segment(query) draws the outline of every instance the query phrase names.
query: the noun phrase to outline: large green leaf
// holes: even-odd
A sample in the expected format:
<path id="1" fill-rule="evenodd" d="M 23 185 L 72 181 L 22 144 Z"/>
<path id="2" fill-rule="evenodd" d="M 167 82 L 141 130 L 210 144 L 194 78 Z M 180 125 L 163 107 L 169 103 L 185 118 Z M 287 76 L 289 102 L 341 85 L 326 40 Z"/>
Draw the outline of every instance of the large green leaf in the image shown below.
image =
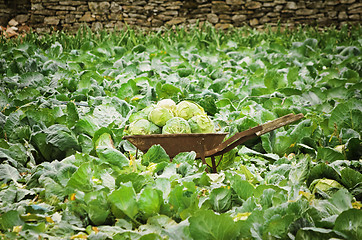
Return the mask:
<path id="1" fill-rule="evenodd" d="M 233 221 L 231 217 L 225 214 L 217 215 L 213 211 L 207 210 L 203 210 L 195 213 L 193 216 L 189 218 L 190 226 L 189 226 L 191 237 L 194 239 L 205 239 L 224 240 L 228 240 L 237 239 L 239 234 L 238 225 Z"/>
<path id="2" fill-rule="evenodd" d="M 70 191 L 77 190 L 75 189 L 85 192 L 91 192 L 93 189 L 93 183 L 92 179 L 93 173 L 91 163 L 87 162 L 82 164 L 72 176 L 69 180 L 66 186 Z"/>
<path id="3" fill-rule="evenodd" d="M 292 168 L 289 174 L 289 178 L 293 185 L 298 184 L 300 184 L 305 181 L 308 177 L 310 170 L 311 159 L 309 155 L 306 155 L 300 159 L 298 159 L 299 162 Z"/>
<path id="4" fill-rule="evenodd" d="M 333 110 L 330 117 L 329 122 L 329 128 L 333 129 L 335 124 L 340 128 L 350 128 L 356 130 L 357 132 L 361 132 L 362 130 L 361 124 L 362 120 L 362 106 L 361 102 L 356 99 L 353 98 L 347 102 L 338 104 Z"/>
<path id="5" fill-rule="evenodd" d="M 15 226 L 21 226 L 25 223 L 24 222 L 20 217 L 19 212 L 15 210 L 12 210 L 5 213 L 0 216 L 0 220 L 2 230 L 7 231 L 5 230 L 11 229 Z"/>
<path id="6" fill-rule="evenodd" d="M 253 195 L 254 191 L 254 186 L 247 181 L 242 179 L 241 178 L 239 175 L 234 175 L 234 176 L 231 182 L 231 186 L 237 194 L 241 199 L 246 200 Z"/>
<path id="7" fill-rule="evenodd" d="M 107 193 L 104 191 L 94 191 L 96 192 L 91 192 L 86 194 L 84 197 L 85 201 L 87 205 L 86 210 L 91 221 L 96 225 L 100 225 L 104 223 L 110 213 L 110 207 L 107 201 Z"/>
<path id="8" fill-rule="evenodd" d="M 209 198 L 214 211 L 222 213 L 228 211 L 231 207 L 232 201 L 231 197 L 232 199 L 231 191 L 228 189 L 224 187 L 220 187 L 222 188 L 216 188 L 211 191 L 210 194 Z"/>
<path id="9" fill-rule="evenodd" d="M 46 142 L 58 148 L 59 150 L 64 151 L 74 148 L 74 149 L 79 150 L 78 142 L 74 135 L 72 133 L 66 126 L 58 124 L 56 124 L 51 126 L 43 132 L 47 134 L 46 138 Z"/>
<path id="10" fill-rule="evenodd" d="M 346 237 L 346 239 L 361 239 L 362 237 L 362 210 L 358 209 L 350 209 L 341 213 L 337 218 L 335 224 L 334 230 L 336 230 L 343 233 Z"/>
<path id="11" fill-rule="evenodd" d="M 339 239 L 340 236 L 334 231 L 329 229 L 320 228 L 314 227 L 308 227 L 300 229 L 297 233 L 296 238 L 296 239 L 307 240 L 313 240 L 328 239 L 332 239 L 334 238 Z"/>
<path id="12" fill-rule="evenodd" d="M 144 155 L 142 159 L 142 164 L 146 166 L 147 166 L 151 163 L 169 162 L 170 160 L 170 159 L 165 150 L 159 145 L 153 145 Z"/>
<path id="13" fill-rule="evenodd" d="M 183 185 L 179 185 L 172 189 L 169 195 L 169 203 L 172 207 L 180 216 L 183 220 L 192 215 L 195 210 L 199 208 L 197 207 L 198 201 L 197 194 L 195 190 L 195 184 L 192 182 L 184 182 Z"/>
<path id="14" fill-rule="evenodd" d="M 337 160 L 344 160 L 345 158 L 345 156 L 340 152 L 332 148 L 328 147 L 319 147 L 317 151 L 317 158 L 322 160 L 328 163 L 333 162 Z"/>
<path id="15" fill-rule="evenodd" d="M 120 168 L 121 169 L 127 166 L 129 166 L 129 161 L 127 157 L 121 152 L 116 149 L 107 147 L 98 147 L 96 150 L 98 156 L 101 160 L 109 163 Z"/>
<path id="16" fill-rule="evenodd" d="M 121 184 L 119 188 L 111 193 L 108 197 L 109 202 L 118 210 L 119 210 L 128 216 L 129 218 L 134 219 L 137 214 L 139 210 L 137 204 L 136 198 L 136 194 L 132 186 L 132 184 Z M 118 216 L 116 215 L 116 217 L 120 217 Z M 112 213 L 115 214 L 115 212 Z"/>
<path id="17" fill-rule="evenodd" d="M 163 203 L 162 192 L 159 190 L 151 188 L 146 188 L 141 191 L 138 201 L 138 206 L 139 210 L 143 213 L 145 218 L 147 218 L 153 215 L 155 215 L 159 213 L 162 203 Z"/>
<path id="18" fill-rule="evenodd" d="M 20 175 L 17 169 L 13 167 L 8 164 L 1 164 L 0 167 L 0 180 L 1 182 L 6 184 L 7 183 L 10 181 L 12 181 L 15 183 L 17 183 L 17 181 L 20 177 Z"/>

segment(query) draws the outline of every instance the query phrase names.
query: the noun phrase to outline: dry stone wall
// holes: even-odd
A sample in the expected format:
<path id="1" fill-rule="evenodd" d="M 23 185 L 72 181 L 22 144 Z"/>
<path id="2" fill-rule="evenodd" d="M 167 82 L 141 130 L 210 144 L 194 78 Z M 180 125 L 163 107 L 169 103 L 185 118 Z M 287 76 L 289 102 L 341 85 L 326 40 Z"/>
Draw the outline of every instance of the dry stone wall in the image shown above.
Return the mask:
<path id="1" fill-rule="evenodd" d="M 301 24 L 324 26 L 340 26 L 346 23 L 352 24 L 361 23 L 362 17 L 362 2 L 358 0 L 295 0 L 291 1 L 283 0 L 221 0 L 217 1 L 205 0 L 186 0 L 182 1 L 166 0 L 99 0 L 86 1 L 82 0 L 28 0 L 30 3 L 27 24 L 38 31 L 46 32 L 55 29 L 76 30 L 84 23 L 90 26 L 93 30 L 121 28 L 126 24 L 147 29 L 156 29 L 162 26 L 184 25 L 208 22 L 223 30 L 233 26 L 237 27 L 246 25 L 257 28 L 261 28 L 267 25 L 275 26 L 279 23 L 285 26 L 291 27 Z"/>

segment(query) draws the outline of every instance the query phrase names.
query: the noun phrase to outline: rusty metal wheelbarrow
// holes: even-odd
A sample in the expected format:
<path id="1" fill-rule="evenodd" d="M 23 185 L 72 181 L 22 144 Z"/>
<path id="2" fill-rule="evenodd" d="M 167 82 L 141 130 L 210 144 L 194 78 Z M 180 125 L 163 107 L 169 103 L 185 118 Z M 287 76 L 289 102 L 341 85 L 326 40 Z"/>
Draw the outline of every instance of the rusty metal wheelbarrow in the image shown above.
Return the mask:
<path id="1" fill-rule="evenodd" d="M 131 143 L 138 149 L 145 153 L 152 146 L 158 144 L 162 146 L 171 159 L 181 152 L 185 152 L 196 151 L 196 158 L 201 158 L 203 164 L 207 164 L 211 169 L 215 174 L 217 171 L 217 167 L 221 161 L 222 156 L 217 164 L 215 160 L 215 156 L 222 155 L 248 140 L 284 126 L 296 121 L 304 117 L 302 113 L 299 114 L 289 114 L 284 116 L 241 132 L 237 133 L 223 142 L 224 138 L 229 133 L 210 133 L 200 134 L 196 133 L 188 134 L 163 134 L 141 135 L 132 135 L 122 137 Z M 211 157 L 211 167 L 204 158 Z"/>

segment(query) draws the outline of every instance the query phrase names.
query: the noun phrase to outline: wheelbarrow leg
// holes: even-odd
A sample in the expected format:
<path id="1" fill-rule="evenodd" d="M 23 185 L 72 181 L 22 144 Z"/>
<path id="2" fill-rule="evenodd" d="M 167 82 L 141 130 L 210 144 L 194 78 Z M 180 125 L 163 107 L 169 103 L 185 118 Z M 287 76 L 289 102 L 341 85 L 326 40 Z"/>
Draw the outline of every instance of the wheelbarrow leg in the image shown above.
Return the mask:
<path id="1" fill-rule="evenodd" d="M 205 156 L 205 152 L 203 151 L 200 152 L 200 157 L 202 161 L 203 165 L 208 165 L 206 162 Z M 206 167 L 205 171 L 208 172 L 208 168 Z"/>
<path id="2" fill-rule="evenodd" d="M 217 166 L 215 160 L 215 156 L 211 156 L 212 168 L 212 173 L 217 173 Z"/>

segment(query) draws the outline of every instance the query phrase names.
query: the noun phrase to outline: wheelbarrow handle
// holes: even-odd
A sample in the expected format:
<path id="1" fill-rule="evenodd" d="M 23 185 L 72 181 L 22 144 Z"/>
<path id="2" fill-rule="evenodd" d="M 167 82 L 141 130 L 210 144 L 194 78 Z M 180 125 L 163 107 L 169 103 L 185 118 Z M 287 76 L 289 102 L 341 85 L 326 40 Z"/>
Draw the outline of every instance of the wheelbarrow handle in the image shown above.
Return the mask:
<path id="1" fill-rule="evenodd" d="M 289 114 L 261 125 L 254 127 L 242 132 L 237 133 L 219 145 L 215 148 L 205 152 L 205 157 L 221 155 L 229 151 L 235 147 L 250 139 L 264 134 L 289 124 L 300 119 L 304 117 L 302 113 L 296 115 L 294 114 Z"/>
<path id="2" fill-rule="evenodd" d="M 278 128 L 282 127 L 296 121 L 301 119 L 305 116 L 301 113 L 297 114 L 289 114 L 281 117 L 274 120 L 261 125 L 262 126 L 262 130 L 256 133 L 257 136 L 259 136 L 274 130 Z"/>

